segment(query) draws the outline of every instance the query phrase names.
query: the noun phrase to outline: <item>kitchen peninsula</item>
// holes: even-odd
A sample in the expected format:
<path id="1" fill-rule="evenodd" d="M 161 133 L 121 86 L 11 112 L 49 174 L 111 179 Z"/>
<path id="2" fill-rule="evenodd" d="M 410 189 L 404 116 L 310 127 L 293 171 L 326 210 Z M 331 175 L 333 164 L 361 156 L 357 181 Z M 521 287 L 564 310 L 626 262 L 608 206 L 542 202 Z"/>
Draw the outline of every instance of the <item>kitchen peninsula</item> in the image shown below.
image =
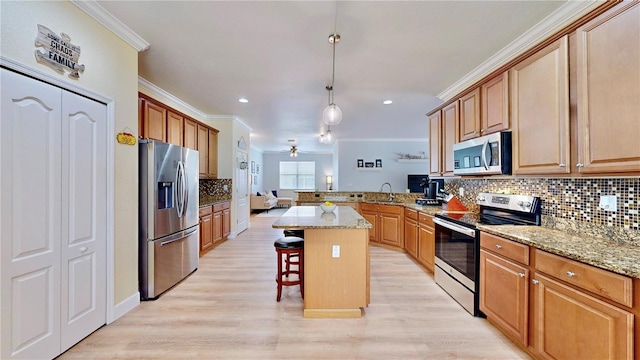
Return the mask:
<path id="1" fill-rule="evenodd" d="M 304 317 L 315 318 L 336 317 L 347 318 L 362 317 L 363 308 L 368 306 L 370 297 L 369 291 L 370 267 L 369 261 L 368 230 L 373 226 L 352 208 L 347 206 L 337 206 L 333 212 L 323 212 L 319 206 L 293 206 L 271 226 L 277 229 L 304 229 Z"/>

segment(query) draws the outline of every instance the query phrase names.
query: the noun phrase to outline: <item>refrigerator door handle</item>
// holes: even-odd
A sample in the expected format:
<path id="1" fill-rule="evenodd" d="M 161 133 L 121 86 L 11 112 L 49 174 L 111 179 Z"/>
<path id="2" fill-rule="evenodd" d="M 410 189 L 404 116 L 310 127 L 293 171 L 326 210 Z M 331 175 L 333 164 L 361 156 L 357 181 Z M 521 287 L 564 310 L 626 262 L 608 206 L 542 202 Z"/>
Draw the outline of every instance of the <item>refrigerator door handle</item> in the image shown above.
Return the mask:
<path id="1" fill-rule="evenodd" d="M 183 181 L 184 173 L 183 169 L 182 162 L 178 162 L 176 172 L 176 196 L 177 214 L 179 218 L 183 216 L 184 206 L 184 198 Z"/>
<path id="2" fill-rule="evenodd" d="M 186 233 L 181 232 L 173 235 L 168 238 L 160 243 L 160 247 L 183 239 L 193 234 L 198 231 L 197 227 L 193 229 Z"/>
<path id="3" fill-rule="evenodd" d="M 181 162 L 182 167 L 181 165 L 182 177 L 181 175 L 182 185 L 183 194 L 182 201 L 182 216 L 184 216 L 186 212 L 188 201 L 188 192 L 189 192 L 187 184 L 188 179 L 187 178 L 185 164 L 184 162 Z"/>

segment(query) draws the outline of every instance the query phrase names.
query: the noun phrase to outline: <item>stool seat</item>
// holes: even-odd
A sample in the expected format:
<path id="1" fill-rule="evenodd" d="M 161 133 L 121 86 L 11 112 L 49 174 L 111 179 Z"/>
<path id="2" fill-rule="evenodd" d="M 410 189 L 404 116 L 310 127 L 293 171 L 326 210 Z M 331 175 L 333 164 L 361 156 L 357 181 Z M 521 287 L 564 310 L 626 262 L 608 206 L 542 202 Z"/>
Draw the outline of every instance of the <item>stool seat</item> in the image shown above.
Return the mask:
<path id="1" fill-rule="evenodd" d="M 277 248 L 282 249 L 302 249 L 304 246 L 304 239 L 299 237 L 293 236 L 286 236 L 288 237 L 280 238 L 274 242 L 274 246 Z"/>
<path id="2" fill-rule="evenodd" d="M 302 229 L 287 229 L 283 231 L 285 237 L 295 237 L 304 238 L 304 230 Z"/>

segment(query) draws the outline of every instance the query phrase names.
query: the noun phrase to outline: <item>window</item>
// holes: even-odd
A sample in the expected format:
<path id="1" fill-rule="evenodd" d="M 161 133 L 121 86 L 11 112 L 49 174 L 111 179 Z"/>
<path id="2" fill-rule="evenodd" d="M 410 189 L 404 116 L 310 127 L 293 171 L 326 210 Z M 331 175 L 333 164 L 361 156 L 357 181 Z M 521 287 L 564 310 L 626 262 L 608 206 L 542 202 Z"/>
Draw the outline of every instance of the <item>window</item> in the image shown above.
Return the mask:
<path id="1" fill-rule="evenodd" d="M 279 175 L 280 173 L 279 186 L 281 189 L 300 190 L 315 190 L 315 162 L 311 161 L 302 161 L 298 162 L 294 161 L 281 161 L 279 164 Z"/>

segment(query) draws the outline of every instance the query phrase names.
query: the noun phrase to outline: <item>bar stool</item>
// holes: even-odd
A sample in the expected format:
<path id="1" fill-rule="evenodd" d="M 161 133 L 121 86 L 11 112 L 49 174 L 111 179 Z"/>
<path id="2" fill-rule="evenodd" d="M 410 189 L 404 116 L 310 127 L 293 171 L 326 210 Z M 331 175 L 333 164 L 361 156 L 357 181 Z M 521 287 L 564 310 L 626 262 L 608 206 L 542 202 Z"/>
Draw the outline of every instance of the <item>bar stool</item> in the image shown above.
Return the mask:
<path id="1" fill-rule="evenodd" d="M 300 290 L 302 298 L 304 298 L 304 270 L 303 259 L 304 239 L 299 237 L 289 236 L 278 239 L 273 243 L 277 254 L 277 274 L 276 281 L 278 285 L 277 297 L 277 301 L 280 301 L 283 286 L 289 286 L 300 285 Z M 298 280 L 289 280 L 288 277 L 291 274 L 298 274 Z M 298 270 L 291 270 L 290 265 L 296 265 Z M 285 269 L 282 268 L 283 262 L 285 263 Z M 283 280 L 283 276 L 288 278 Z"/>

